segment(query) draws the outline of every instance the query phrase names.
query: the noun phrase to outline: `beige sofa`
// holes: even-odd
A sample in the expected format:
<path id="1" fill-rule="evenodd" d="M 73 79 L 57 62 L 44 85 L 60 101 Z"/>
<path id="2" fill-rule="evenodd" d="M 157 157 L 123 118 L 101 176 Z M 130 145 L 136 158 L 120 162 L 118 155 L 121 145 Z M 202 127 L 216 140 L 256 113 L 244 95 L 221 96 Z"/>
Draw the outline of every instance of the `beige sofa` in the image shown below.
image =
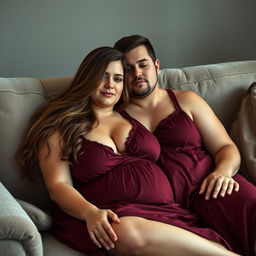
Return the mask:
<path id="1" fill-rule="evenodd" d="M 48 96 L 62 91 L 69 85 L 71 78 L 67 77 L 61 78 L 36 79 L 32 78 L 0 78 L 0 256 L 21 256 L 25 255 L 36 256 L 46 255 L 59 256 L 77 256 L 82 254 L 71 249 L 56 240 L 51 234 L 50 228 L 52 224 L 52 220 L 49 214 L 51 208 L 51 204 L 40 173 L 34 171 L 34 180 L 31 182 L 21 176 L 19 169 L 15 161 L 15 153 L 31 122 L 31 115 L 41 106 L 47 102 Z M 197 66 L 178 69 L 165 69 L 161 70 L 159 80 L 162 87 L 180 90 L 193 90 L 204 98 L 210 104 L 229 132 L 233 122 L 236 118 L 241 102 L 249 85 L 256 80 L 256 61 L 242 61 L 240 62 L 234 62 Z"/>

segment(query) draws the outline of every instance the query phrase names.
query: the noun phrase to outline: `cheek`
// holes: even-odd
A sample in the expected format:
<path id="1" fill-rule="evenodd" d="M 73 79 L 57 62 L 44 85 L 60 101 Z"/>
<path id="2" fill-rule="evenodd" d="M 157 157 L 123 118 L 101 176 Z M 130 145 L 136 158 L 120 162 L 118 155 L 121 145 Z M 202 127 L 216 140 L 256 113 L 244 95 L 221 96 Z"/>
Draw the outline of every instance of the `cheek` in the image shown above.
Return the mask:
<path id="1" fill-rule="evenodd" d="M 116 91 L 119 96 L 121 96 L 122 92 L 124 88 L 124 86 L 123 85 L 119 85 L 116 90 Z"/>
<path id="2" fill-rule="evenodd" d="M 92 101 L 92 102 L 96 103 L 95 102 L 101 101 L 102 97 L 102 96 L 97 90 L 94 92 L 93 93 L 90 97 Z"/>
<path id="3" fill-rule="evenodd" d="M 153 82 L 157 81 L 157 74 L 152 72 L 155 72 L 153 71 L 149 73 L 148 72 L 148 77 L 151 82 Z"/>

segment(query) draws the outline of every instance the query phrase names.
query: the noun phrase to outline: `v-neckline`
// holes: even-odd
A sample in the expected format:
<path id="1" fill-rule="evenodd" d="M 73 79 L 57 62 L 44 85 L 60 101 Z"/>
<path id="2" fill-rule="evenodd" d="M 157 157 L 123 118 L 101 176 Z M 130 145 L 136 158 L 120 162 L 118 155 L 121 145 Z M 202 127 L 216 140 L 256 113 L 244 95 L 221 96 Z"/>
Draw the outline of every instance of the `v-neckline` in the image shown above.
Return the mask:
<path id="1" fill-rule="evenodd" d="M 142 126 L 143 127 L 149 132 L 153 134 L 155 134 L 157 130 L 158 130 L 160 126 L 172 117 L 178 113 L 183 113 L 185 117 L 189 119 L 192 123 L 194 121 L 182 110 L 178 104 L 179 104 L 176 100 L 176 103 L 173 98 L 172 98 L 170 94 L 173 94 L 174 97 L 176 97 L 172 91 L 171 89 L 165 89 L 166 92 L 170 100 L 173 104 L 175 108 L 174 111 L 159 121 L 157 125 L 155 127 L 153 131 L 151 131 L 147 128 L 143 124 L 133 117 L 125 110 L 122 111 L 127 114 L 130 119 L 131 119 Z"/>
<path id="2" fill-rule="evenodd" d="M 131 125 L 131 129 L 129 130 L 128 135 L 125 140 L 124 145 L 125 143 L 125 148 L 124 152 L 120 154 L 120 153 L 117 152 L 117 154 L 115 151 L 111 146 L 104 144 L 98 141 L 89 139 L 85 137 L 83 137 L 84 140 L 90 143 L 92 143 L 101 147 L 102 148 L 106 149 L 109 152 L 115 155 L 116 156 L 122 156 L 127 155 L 127 150 L 129 146 L 129 144 L 132 138 L 136 128 L 134 122 L 135 121 L 130 120 L 126 120 L 129 121 Z"/>

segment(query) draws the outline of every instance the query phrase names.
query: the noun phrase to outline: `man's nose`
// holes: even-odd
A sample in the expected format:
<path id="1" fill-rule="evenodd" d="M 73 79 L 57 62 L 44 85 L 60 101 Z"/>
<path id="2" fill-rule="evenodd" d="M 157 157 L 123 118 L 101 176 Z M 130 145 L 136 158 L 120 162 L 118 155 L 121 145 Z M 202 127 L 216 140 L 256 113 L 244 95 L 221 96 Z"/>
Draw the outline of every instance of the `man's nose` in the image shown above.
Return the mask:
<path id="1" fill-rule="evenodd" d="M 142 75 L 142 70 L 141 69 L 137 67 L 138 68 L 134 68 L 134 76 L 137 77 L 141 77 Z"/>

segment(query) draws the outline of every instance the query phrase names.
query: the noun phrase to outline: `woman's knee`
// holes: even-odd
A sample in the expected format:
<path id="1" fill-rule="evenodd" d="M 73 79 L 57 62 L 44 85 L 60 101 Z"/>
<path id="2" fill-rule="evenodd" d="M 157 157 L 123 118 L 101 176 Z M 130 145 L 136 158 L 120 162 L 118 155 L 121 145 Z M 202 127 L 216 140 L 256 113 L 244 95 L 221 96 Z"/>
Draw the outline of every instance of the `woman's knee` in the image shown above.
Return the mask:
<path id="1" fill-rule="evenodd" d="M 122 217 L 120 223 L 116 224 L 117 223 L 112 223 L 112 226 L 117 235 L 118 239 L 116 243 L 115 250 L 116 251 L 121 255 L 137 255 L 142 253 L 144 249 L 147 245 L 146 236 L 144 236 L 139 227 L 141 222 L 143 222 L 143 219 L 138 217 Z"/>

